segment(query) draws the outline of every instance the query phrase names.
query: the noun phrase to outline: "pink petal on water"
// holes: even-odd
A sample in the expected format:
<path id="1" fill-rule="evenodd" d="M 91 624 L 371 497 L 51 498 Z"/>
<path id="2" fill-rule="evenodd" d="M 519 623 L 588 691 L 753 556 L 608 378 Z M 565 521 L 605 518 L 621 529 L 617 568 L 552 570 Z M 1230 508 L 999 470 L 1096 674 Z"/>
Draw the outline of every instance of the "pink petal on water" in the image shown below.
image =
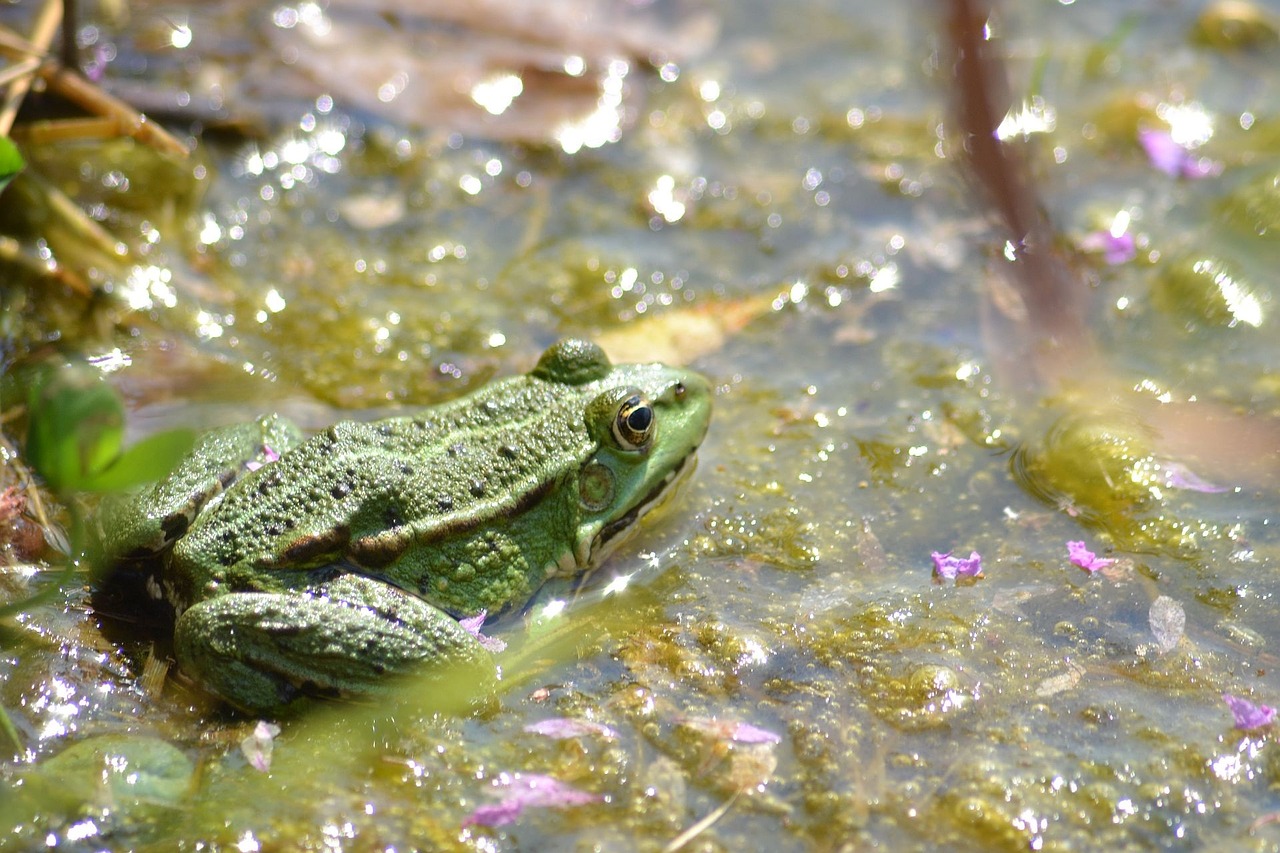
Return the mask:
<path id="1" fill-rule="evenodd" d="M 506 644 L 504 640 L 483 634 L 482 630 L 487 614 L 487 610 L 481 610 L 475 616 L 459 619 L 459 624 L 469 633 L 474 636 L 483 648 L 492 653 L 498 653 L 506 649 Z"/>
<path id="2" fill-rule="evenodd" d="M 1181 463 L 1168 462 L 1163 464 L 1166 475 L 1166 486 L 1174 488 L 1207 493 L 1222 493 L 1230 491 L 1229 487 L 1217 485 L 1204 480 Z"/>
<path id="3" fill-rule="evenodd" d="M 596 735 L 606 738 L 615 738 L 619 735 L 615 730 L 603 724 L 591 721 L 569 718 L 552 718 L 524 726 L 524 731 L 556 739 L 564 739 L 592 735 Z"/>
<path id="4" fill-rule="evenodd" d="M 501 826 L 515 821 L 526 808 L 561 808 L 601 801 L 604 796 L 583 791 L 552 777 L 540 774 L 501 773 L 494 786 L 508 789 L 507 793 L 500 802 L 477 807 L 463 822 L 463 826 L 482 824 L 489 826 Z"/>
<path id="5" fill-rule="evenodd" d="M 240 745 L 242 751 L 251 766 L 256 770 L 263 772 L 269 771 L 271 764 L 274 737 L 282 731 L 278 725 L 259 720 L 250 735 L 243 739 Z"/>
<path id="6" fill-rule="evenodd" d="M 776 744 L 781 742 L 781 736 L 775 733 L 747 723 L 739 723 L 735 724 L 731 737 L 732 741 L 743 743 L 761 743 Z"/>
<path id="7" fill-rule="evenodd" d="M 1222 165 L 1208 158 L 1200 157 L 1174 140 L 1168 131 L 1148 129 L 1141 129 L 1138 134 L 1139 141 L 1153 166 L 1171 176 L 1195 179 L 1213 176 L 1221 173 Z"/>
<path id="8" fill-rule="evenodd" d="M 263 461 L 259 462 L 255 460 L 251 460 L 244 463 L 247 470 L 252 471 L 257 470 L 265 465 L 279 460 L 280 457 L 278 453 L 268 446 L 263 445 L 262 449 L 263 457 Z"/>
<path id="9" fill-rule="evenodd" d="M 1086 570 L 1091 573 L 1115 564 L 1115 559 L 1097 557 L 1095 553 L 1087 549 L 1086 544 L 1082 541 L 1068 541 L 1066 545 L 1070 562 L 1077 566 Z"/>
<path id="10" fill-rule="evenodd" d="M 1137 254 L 1136 244 L 1132 235 L 1126 233 L 1116 236 L 1106 229 L 1088 233 L 1080 242 L 1080 248 L 1086 252 L 1097 253 L 1102 255 L 1105 262 L 1110 265 L 1117 265 L 1125 263 L 1135 258 Z"/>
<path id="11" fill-rule="evenodd" d="M 931 552 L 931 557 L 933 561 L 936 574 L 945 579 L 954 579 L 961 576 L 978 577 L 983 577 L 980 554 L 973 550 L 968 558 L 955 557 L 950 553 Z"/>
<path id="12" fill-rule="evenodd" d="M 779 744 L 782 738 L 774 732 L 744 722 L 718 719 L 714 717 L 681 717 L 679 723 L 702 733 L 707 734 L 719 739 L 749 744 Z"/>
<path id="13" fill-rule="evenodd" d="M 1276 709 L 1266 705 L 1256 705 L 1247 699 L 1228 693 L 1223 693 L 1222 698 L 1232 712 L 1235 727 L 1244 730 L 1251 730 L 1270 724 L 1274 719 L 1277 713 Z"/>

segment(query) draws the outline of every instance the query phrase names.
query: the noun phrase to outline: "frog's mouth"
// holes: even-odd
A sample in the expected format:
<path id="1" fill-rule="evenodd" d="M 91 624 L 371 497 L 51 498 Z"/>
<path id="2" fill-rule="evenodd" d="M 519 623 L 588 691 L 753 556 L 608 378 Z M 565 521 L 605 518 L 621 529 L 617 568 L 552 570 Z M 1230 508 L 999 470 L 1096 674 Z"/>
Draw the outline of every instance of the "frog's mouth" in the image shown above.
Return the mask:
<path id="1" fill-rule="evenodd" d="M 596 567 L 634 532 L 640 519 L 658 506 L 689 477 L 697 465 L 696 449 L 690 453 L 629 510 L 620 516 L 604 524 L 595 536 L 578 544 L 574 557 L 579 571 L 587 572 Z"/>

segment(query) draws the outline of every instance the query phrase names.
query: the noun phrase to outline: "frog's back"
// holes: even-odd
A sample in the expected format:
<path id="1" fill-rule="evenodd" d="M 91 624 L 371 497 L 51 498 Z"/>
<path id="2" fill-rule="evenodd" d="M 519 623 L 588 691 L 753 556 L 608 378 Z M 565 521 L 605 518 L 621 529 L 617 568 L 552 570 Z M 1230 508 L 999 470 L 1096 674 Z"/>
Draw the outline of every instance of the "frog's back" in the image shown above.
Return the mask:
<path id="1" fill-rule="evenodd" d="M 562 385 L 526 375 L 492 383 L 480 393 L 415 414 L 371 423 L 342 422 L 315 436 L 280 459 L 246 476 L 200 519 L 175 550 L 175 580 L 188 585 L 178 596 L 189 601 L 211 593 L 196 587 L 283 588 L 298 571 L 340 563 L 371 573 L 380 573 L 412 545 L 465 536 L 501 518 L 514 517 L 553 488 L 564 469 L 579 466 L 592 447 L 580 414 L 582 397 Z"/>

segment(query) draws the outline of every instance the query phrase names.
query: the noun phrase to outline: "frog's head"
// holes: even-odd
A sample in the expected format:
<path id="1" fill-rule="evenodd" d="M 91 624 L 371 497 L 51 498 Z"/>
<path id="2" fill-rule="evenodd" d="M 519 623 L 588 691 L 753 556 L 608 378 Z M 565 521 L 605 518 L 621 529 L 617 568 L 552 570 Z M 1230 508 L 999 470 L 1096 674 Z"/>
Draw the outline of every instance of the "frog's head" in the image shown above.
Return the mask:
<path id="1" fill-rule="evenodd" d="M 711 410 L 711 387 L 705 378 L 693 371 L 657 363 L 612 365 L 599 347 L 586 341 L 568 340 L 547 351 L 535 372 L 562 382 L 581 385 L 586 394 L 583 417 L 593 448 L 577 472 L 577 490 L 581 514 L 572 556 L 579 572 L 593 567 L 621 543 L 643 515 L 663 501 L 694 467 L 695 453 L 707 431 Z"/>

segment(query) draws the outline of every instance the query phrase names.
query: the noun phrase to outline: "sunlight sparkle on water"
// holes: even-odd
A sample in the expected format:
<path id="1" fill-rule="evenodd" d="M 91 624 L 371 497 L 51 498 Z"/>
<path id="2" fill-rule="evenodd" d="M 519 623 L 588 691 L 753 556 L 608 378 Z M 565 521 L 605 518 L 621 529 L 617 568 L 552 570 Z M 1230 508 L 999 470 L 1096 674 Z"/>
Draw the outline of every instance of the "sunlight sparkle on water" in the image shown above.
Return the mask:
<path id="1" fill-rule="evenodd" d="M 171 46 L 178 49 L 182 49 L 188 47 L 192 41 L 192 32 L 189 26 L 185 24 L 174 24 L 170 36 L 170 40 Z"/>
<path id="2" fill-rule="evenodd" d="M 325 16 L 322 8 L 316 2 L 306 2 L 293 6 L 282 6 L 276 9 L 272 19 L 274 24 L 281 29 L 291 29 L 302 24 L 310 29 L 313 35 L 318 36 L 328 35 L 331 29 L 331 23 Z"/>
<path id="3" fill-rule="evenodd" d="M 1116 213 L 1109 230 L 1110 235 L 1115 238 L 1122 237 L 1128 229 L 1131 222 L 1131 213 L 1127 210 L 1121 209 Z"/>
<path id="4" fill-rule="evenodd" d="M 87 362 L 104 373 L 111 373 L 128 366 L 132 363 L 132 358 L 117 347 L 95 356 L 87 357 Z"/>
<path id="5" fill-rule="evenodd" d="M 93 837 L 99 834 L 99 829 L 91 819 L 87 819 L 71 826 L 66 831 L 65 838 L 69 841 L 78 841 Z"/>
<path id="6" fill-rule="evenodd" d="M 896 288 L 901 280 L 899 269 L 895 263 L 888 263 L 878 269 L 872 276 L 868 284 L 871 293 L 880 293 Z"/>
<path id="7" fill-rule="evenodd" d="M 176 305 L 176 292 L 170 285 L 172 274 L 170 270 L 152 265 L 133 267 L 123 285 L 120 295 L 129 306 L 135 310 L 144 310 L 152 308 L 158 303 L 163 306 L 171 308 Z"/>
<path id="8" fill-rule="evenodd" d="M 214 215 L 209 212 L 205 212 L 202 217 L 202 223 L 198 238 L 201 243 L 205 245 L 211 245 L 217 242 L 221 239 L 223 232 Z"/>
<path id="9" fill-rule="evenodd" d="M 520 76 L 510 73 L 504 73 L 487 78 L 474 86 L 469 94 L 473 101 L 492 115 L 499 115 L 506 111 L 523 91 L 523 83 Z"/>
<path id="10" fill-rule="evenodd" d="M 671 175 L 662 175 L 657 180 L 654 189 L 649 192 L 648 199 L 655 212 L 668 222 L 675 222 L 683 217 L 686 209 L 685 204 L 677 200 L 674 193 L 675 181 Z"/>
<path id="11" fill-rule="evenodd" d="M 567 154 L 575 154 L 584 147 L 597 148 L 621 138 L 623 84 L 629 71 L 629 64 L 621 59 L 610 62 L 606 77 L 601 81 L 599 98 L 595 110 L 580 120 L 567 122 L 561 125 L 552 135 Z"/>
<path id="12" fill-rule="evenodd" d="M 1046 105 L 1042 99 L 1036 98 L 1011 108 L 1002 121 L 996 131 L 996 136 L 1003 141 L 1017 136 L 1026 137 L 1032 134 L 1053 132 L 1056 125 L 1056 114 L 1053 108 Z"/>
<path id="13" fill-rule="evenodd" d="M 209 339 L 218 338 L 222 336 L 224 330 L 223 325 L 219 318 L 205 311 L 199 311 L 196 316 L 197 334 L 203 339 Z"/>
<path id="14" fill-rule="evenodd" d="M 601 595 L 607 595 L 619 593 L 625 590 L 633 576 L 633 574 L 616 575 L 601 591 Z"/>
<path id="15" fill-rule="evenodd" d="M 1207 142 L 1213 136 L 1213 119 L 1201 104 L 1195 103 L 1176 105 L 1162 103 L 1157 107 L 1156 114 L 1168 124 L 1170 136 L 1174 142 L 1186 148 L 1195 148 Z"/>
<path id="16" fill-rule="evenodd" d="M 1260 326 L 1264 317 L 1261 303 L 1257 297 L 1224 271 L 1219 270 L 1214 274 L 1213 282 L 1218 288 L 1225 304 L 1232 317 L 1231 326 L 1241 322 L 1256 327 Z M 1215 262 L 1208 260 L 1197 261 L 1193 268 L 1196 273 L 1212 272 L 1215 268 Z"/>

